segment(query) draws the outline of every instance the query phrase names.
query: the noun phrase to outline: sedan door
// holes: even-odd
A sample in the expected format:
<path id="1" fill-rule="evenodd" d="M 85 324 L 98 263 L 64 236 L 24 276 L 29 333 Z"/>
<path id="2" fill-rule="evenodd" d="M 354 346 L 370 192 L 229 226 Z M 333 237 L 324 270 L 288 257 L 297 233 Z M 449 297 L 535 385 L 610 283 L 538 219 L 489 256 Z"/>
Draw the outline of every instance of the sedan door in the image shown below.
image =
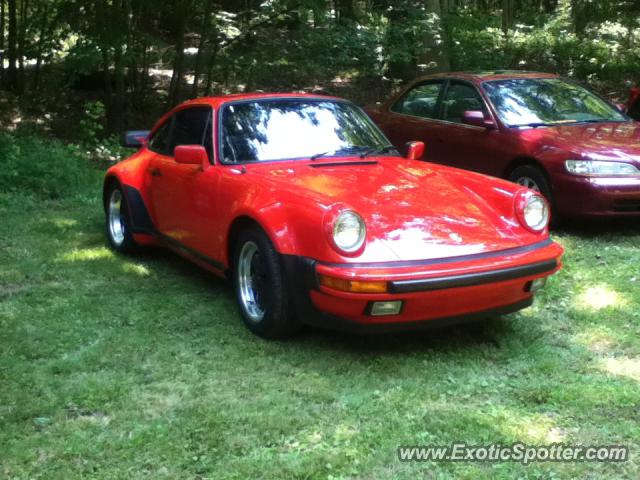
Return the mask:
<path id="1" fill-rule="evenodd" d="M 405 150 L 405 144 L 410 141 L 423 141 L 426 147 L 423 159 L 433 161 L 436 155 L 435 148 L 436 138 L 442 135 L 442 123 L 437 120 L 441 97 L 443 80 L 433 80 L 431 81 L 423 82 L 411 87 L 395 101 L 377 114 L 373 113 L 373 118 L 394 145 L 404 154 Z"/>
<path id="2" fill-rule="evenodd" d="M 482 111 L 486 119 L 491 119 L 491 113 L 477 89 L 473 84 L 458 80 L 452 80 L 447 83 L 442 99 L 442 134 L 436 140 L 438 146 L 436 162 L 459 168 L 471 170 L 496 176 L 501 176 L 503 167 L 510 158 L 504 144 L 503 134 L 496 128 L 487 128 L 465 124 L 462 117 L 466 111 Z"/>

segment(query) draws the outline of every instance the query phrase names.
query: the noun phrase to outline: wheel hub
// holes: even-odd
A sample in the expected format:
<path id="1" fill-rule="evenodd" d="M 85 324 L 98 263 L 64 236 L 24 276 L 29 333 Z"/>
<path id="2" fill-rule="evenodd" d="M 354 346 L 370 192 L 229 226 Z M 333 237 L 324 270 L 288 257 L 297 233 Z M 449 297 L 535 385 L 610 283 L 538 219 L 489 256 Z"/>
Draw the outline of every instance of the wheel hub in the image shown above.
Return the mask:
<path id="1" fill-rule="evenodd" d="M 267 281 L 267 276 L 264 262 L 257 245 L 254 242 L 250 241 L 244 244 L 239 256 L 238 267 L 238 279 L 240 294 L 240 300 L 243 308 L 249 318 L 254 322 L 259 322 L 263 319 L 265 312 Z"/>

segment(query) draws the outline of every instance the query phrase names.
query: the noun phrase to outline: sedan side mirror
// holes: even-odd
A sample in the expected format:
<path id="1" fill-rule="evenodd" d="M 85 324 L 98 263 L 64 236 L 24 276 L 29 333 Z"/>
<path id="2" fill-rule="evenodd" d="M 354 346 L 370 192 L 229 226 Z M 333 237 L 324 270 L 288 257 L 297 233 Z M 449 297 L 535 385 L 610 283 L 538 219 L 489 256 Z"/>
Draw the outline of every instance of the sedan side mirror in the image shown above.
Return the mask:
<path id="1" fill-rule="evenodd" d="M 180 145 L 175 147 L 174 152 L 174 158 L 177 163 L 192 165 L 200 165 L 204 167 L 209 161 L 206 149 L 200 145 Z"/>
<path id="2" fill-rule="evenodd" d="M 475 111 L 465 111 L 463 114 L 463 123 L 469 125 L 487 129 L 495 129 L 496 127 L 494 122 L 490 119 L 486 118 L 482 111 Z"/>
<path id="3" fill-rule="evenodd" d="M 127 148 L 142 148 L 146 146 L 148 137 L 151 131 L 145 130 L 131 130 L 124 133 L 122 140 L 122 145 Z"/>
<path id="4" fill-rule="evenodd" d="M 425 146 L 424 142 L 418 141 L 413 141 L 407 143 L 405 147 L 407 152 L 406 158 L 410 160 L 421 160 L 424 154 Z"/>
<path id="5" fill-rule="evenodd" d="M 614 105 L 620 112 L 625 113 L 626 113 L 627 109 L 627 106 L 623 103 L 614 103 Z"/>

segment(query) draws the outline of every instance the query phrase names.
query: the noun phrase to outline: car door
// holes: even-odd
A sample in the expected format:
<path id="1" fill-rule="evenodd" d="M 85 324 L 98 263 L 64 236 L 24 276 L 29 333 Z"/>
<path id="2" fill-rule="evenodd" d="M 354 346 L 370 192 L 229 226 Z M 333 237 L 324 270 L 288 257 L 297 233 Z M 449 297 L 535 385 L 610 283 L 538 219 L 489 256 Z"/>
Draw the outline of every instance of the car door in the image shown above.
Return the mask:
<path id="1" fill-rule="evenodd" d="M 462 119 L 465 111 L 482 111 L 486 118 L 491 118 L 491 114 L 479 92 L 473 84 L 459 80 L 450 80 L 445 87 L 441 105 L 441 119 L 444 126 L 442 135 L 436 139 L 438 162 L 456 167 L 494 175 L 500 175 L 499 166 L 505 163 L 497 159 L 505 154 L 500 147 L 500 140 L 501 133 L 496 129 L 491 129 L 465 124 Z"/>
<path id="2" fill-rule="evenodd" d="M 423 160 L 434 160 L 433 146 L 436 138 L 441 135 L 442 123 L 437 121 L 443 84 L 443 80 L 432 80 L 420 83 L 410 88 L 389 106 L 387 112 L 373 117 L 389 139 L 402 153 L 406 153 L 404 147 L 408 141 L 423 141 L 426 146 Z"/>
<path id="3" fill-rule="evenodd" d="M 201 165 L 188 165 L 175 162 L 173 154 L 176 147 L 182 145 L 203 145 L 212 159 L 212 108 L 208 105 L 190 107 L 177 111 L 169 121 L 170 134 L 168 142 L 164 143 L 150 163 L 151 193 L 158 230 L 170 240 L 177 242 L 181 245 L 202 253 L 206 245 L 206 220 L 213 216 L 211 209 L 215 208 L 216 180 L 216 168 L 203 169 Z M 154 149 L 153 138 L 150 143 L 150 149 Z"/>

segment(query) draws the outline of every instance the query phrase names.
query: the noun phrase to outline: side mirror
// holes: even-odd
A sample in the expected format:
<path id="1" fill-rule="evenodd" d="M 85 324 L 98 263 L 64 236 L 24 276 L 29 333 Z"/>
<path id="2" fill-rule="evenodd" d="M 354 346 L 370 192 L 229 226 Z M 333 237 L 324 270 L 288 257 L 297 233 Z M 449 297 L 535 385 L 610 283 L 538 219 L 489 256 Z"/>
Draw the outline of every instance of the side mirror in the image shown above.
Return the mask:
<path id="1" fill-rule="evenodd" d="M 494 122 L 490 119 L 485 118 L 483 111 L 475 111 L 465 111 L 463 114 L 463 123 L 469 125 L 487 129 L 495 129 L 496 127 Z"/>
<path id="2" fill-rule="evenodd" d="M 174 158 L 176 162 L 181 164 L 198 165 L 204 166 L 209 162 L 208 155 L 205 148 L 200 145 L 180 145 L 175 147 L 174 152 Z"/>
<path id="3" fill-rule="evenodd" d="M 142 148 L 146 146 L 148 137 L 151 131 L 147 130 L 131 130 L 124 133 L 122 141 L 122 145 L 127 148 Z"/>
<path id="4" fill-rule="evenodd" d="M 627 109 L 627 106 L 623 103 L 614 103 L 614 105 L 620 112 L 625 113 L 626 113 Z"/>
<path id="5" fill-rule="evenodd" d="M 408 142 L 405 146 L 407 153 L 406 158 L 410 160 L 421 160 L 424 154 L 425 146 L 424 142 L 418 141 L 414 141 L 412 142 Z"/>

